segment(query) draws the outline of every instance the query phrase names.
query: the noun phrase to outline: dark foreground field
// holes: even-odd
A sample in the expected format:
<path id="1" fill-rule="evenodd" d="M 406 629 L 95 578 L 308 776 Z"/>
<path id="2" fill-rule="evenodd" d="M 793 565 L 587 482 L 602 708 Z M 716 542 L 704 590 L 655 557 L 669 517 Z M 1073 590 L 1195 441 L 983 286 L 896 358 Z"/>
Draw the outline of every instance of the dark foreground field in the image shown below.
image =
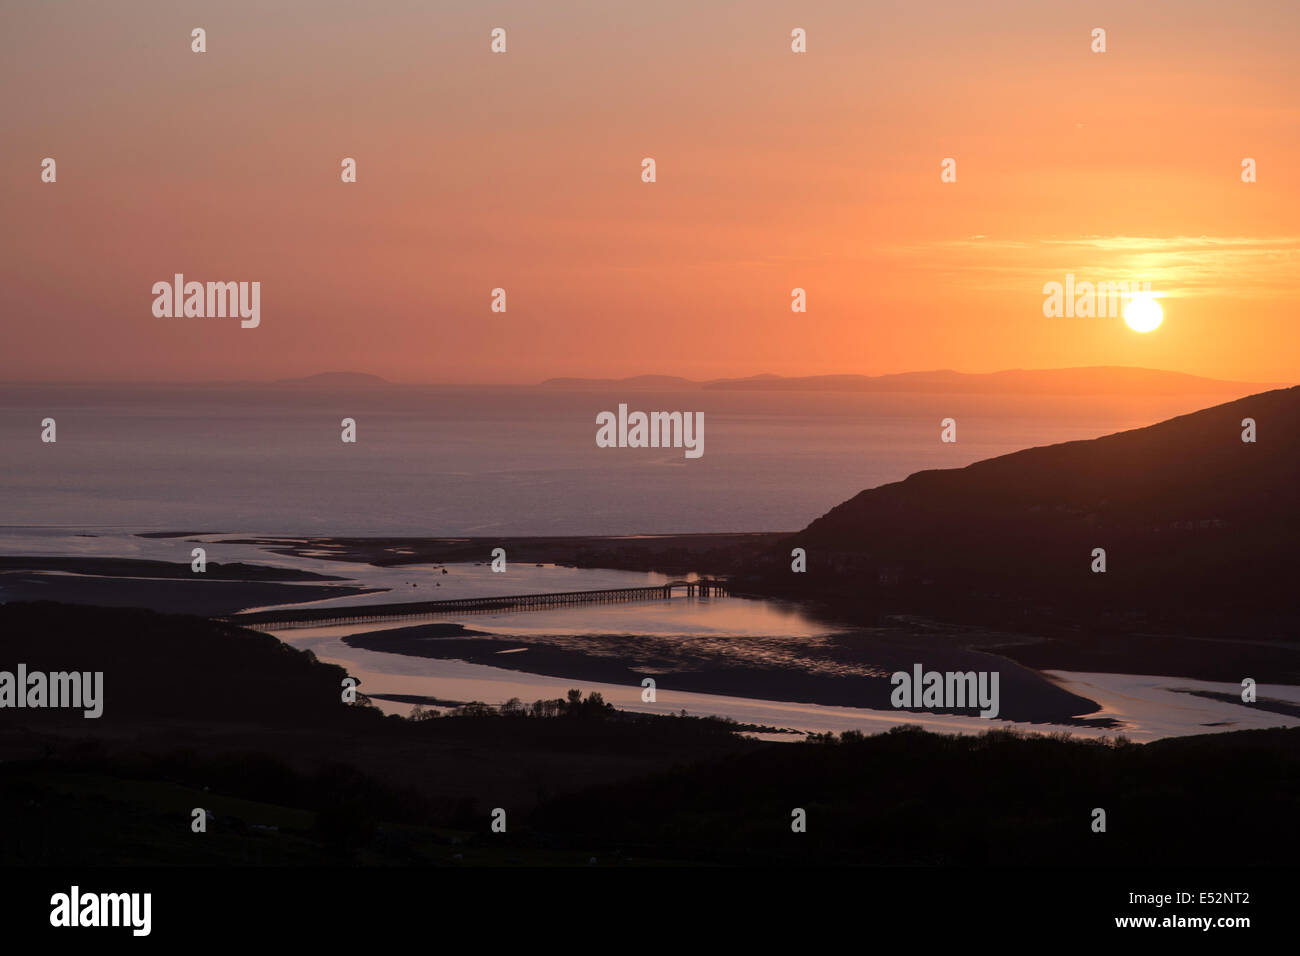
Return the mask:
<path id="1" fill-rule="evenodd" d="M 104 716 L 98 719 L 34 710 L 0 710 L 0 864 L 584 864 L 684 863 L 1132 865 L 1277 865 L 1291 862 L 1300 846 L 1300 730 L 1252 731 L 1130 745 L 1004 734 L 954 738 L 908 730 L 870 737 L 771 744 L 742 738 L 726 722 L 684 717 L 632 717 L 580 695 L 504 713 L 474 706 L 420 721 L 384 716 L 372 708 L 340 703 L 342 671 L 260 634 L 187 616 L 45 604 L 0 606 L 0 668 L 104 670 Z M 196 806 L 213 814 L 206 834 L 190 831 Z M 807 833 L 790 831 L 795 808 L 807 812 Z M 491 830 L 493 809 L 506 810 L 506 833 Z M 1106 811 L 1106 833 L 1091 828 L 1096 807 Z"/>

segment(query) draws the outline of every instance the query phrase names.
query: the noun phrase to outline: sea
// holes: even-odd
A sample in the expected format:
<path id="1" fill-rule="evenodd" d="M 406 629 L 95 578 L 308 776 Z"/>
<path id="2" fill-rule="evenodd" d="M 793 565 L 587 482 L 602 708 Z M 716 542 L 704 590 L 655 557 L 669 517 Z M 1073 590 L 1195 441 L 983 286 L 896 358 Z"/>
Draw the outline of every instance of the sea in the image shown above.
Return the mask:
<path id="1" fill-rule="evenodd" d="M 290 386 L 122 386 L 0 385 L 0 525 L 86 530 L 123 526 L 142 531 L 222 531 L 286 535 L 605 535 L 797 530 L 857 492 L 928 469 L 951 468 L 1033 446 L 1085 439 L 1152 423 L 1224 401 L 1223 396 L 1071 396 L 888 394 L 830 392 L 559 390 L 537 387 L 406 387 L 333 390 Z M 598 413 L 628 410 L 703 412 L 703 455 L 689 459 L 681 448 L 600 448 L 596 443 Z M 941 442 L 941 422 L 956 420 L 956 442 Z M 355 421 L 356 442 L 342 442 L 344 418 Z M 42 441 L 46 419 L 54 419 L 54 442 Z"/>

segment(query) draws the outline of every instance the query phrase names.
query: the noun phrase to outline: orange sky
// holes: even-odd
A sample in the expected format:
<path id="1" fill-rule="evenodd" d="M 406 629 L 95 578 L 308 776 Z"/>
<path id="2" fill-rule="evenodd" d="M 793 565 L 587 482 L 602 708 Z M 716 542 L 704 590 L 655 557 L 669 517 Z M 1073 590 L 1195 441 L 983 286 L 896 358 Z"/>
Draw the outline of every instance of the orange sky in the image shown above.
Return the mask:
<path id="1" fill-rule="evenodd" d="M 244 380 L 353 369 L 414 382 L 532 381 L 555 375 L 616 376 L 654 372 L 694 377 L 1128 364 L 1260 382 L 1296 382 L 1300 249 L 1300 5 L 1293 3 L 817 3 L 727 2 L 407 3 L 172 3 L 8 5 L 0 12 L 5 150 L 0 155 L 0 208 L 3 212 L 0 380 Z M 1164 295 L 1165 325 L 1147 336 L 1128 331 L 1121 319 L 1044 318 L 1042 284 L 1069 274 L 1088 280 L 1148 280 Z M 154 318 L 150 287 L 180 271 L 192 279 L 262 282 L 262 326 L 244 331 L 235 320 Z M 492 27 L 508 29 L 508 53 L 488 52 Z M 343 156 L 359 160 L 356 185 L 338 179 Z M 808 314 L 790 312 L 790 289 L 807 289 Z M 939 182 L 942 158 L 957 158 L 958 183 Z M 808 54 L 790 53 L 791 28 L 807 30 Z M 57 159 L 58 183 L 40 183 L 40 160 Z M 192 27 L 208 30 L 208 52 L 190 53 Z M 508 313 L 489 311 L 491 289 L 507 289 Z M 1092 28 L 1107 29 L 1108 52 L 1089 52 Z M 658 182 L 640 182 L 643 156 L 657 159 Z M 1258 160 L 1258 183 L 1239 181 L 1245 156 Z"/>

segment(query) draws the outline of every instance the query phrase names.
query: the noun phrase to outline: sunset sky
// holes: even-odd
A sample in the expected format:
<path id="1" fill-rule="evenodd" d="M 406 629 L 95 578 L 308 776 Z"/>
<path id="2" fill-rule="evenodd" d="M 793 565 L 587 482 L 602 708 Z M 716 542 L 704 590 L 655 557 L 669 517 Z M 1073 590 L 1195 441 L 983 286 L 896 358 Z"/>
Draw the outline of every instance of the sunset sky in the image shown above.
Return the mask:
<path id="1" fill-rule="evenodd" d="M 406 382 L 530 382 L 553 376 L 819 374 L 1124 364 L 1268 383 L 1295 382 L 1300 349 L 1300 4 L 1203 2 L 973 3 L 580 2 L 492 2 L 457 10 L 436 2 L 6 3 L 0 13 L 2 263 L 0 380 L 261 380 L 333 370 L 365 371 Z M 1166 313 L 1161 328 L 1141 336 L 1117 318 L 1044 318 L 1042 285 L 1071 273 L 1085 280 L 1150 280 Z M 245 331 L 235 319 L 155 318 L 151 286 L 179 271 L 189 279 L 262 282 L 262 326 Z M 358 183 L 340 182 L 341 158 L 357 158 Z M 808 313 L 790 312 L 791 288 L 807 289 Z M 508 53 L 491 54 L 489 32 L 508 30 Z M 957 183 L 939 182 L 942 158 L 957 159 Z M 507 289 L 508 313 L 490 312 L 492 288 Z M 191 53 L 191 28 L 207 29 L 207 53 Z M 792 28 L 807 30 L 808 53 L 790 52 Z M 1093 27 L 1107 30 L 1107 53 L 1089 51 Z M 1258 183 L 1241 182 L 1242 158 L 1258 161 Z M 58 183 L 40 182 L 40 162 L 57 160 Z M 641 182 L 641 158 L 656 159 L 658 182 Z"/>

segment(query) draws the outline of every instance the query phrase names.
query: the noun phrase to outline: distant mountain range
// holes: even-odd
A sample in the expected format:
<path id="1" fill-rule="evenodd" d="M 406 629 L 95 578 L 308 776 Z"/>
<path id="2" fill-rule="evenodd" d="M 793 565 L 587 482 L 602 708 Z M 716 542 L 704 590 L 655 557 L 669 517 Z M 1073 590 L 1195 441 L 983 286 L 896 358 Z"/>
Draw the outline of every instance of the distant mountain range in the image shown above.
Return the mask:
<path id="1" fill-rule="evenodd" d="M 1277 383 L 1249 383 L 1211 379 L 1183 373 L 1121 366 L 1029 370 L 1018 369 L 987 373 L 965 373 L 952 370 L 919 371 L 875 376 L 853 374 L 787 377 L 766 374 L 743 378 L 698 381 L 672 376 L 645 375 L 619 379 L 552 378 L 541 383 L 540 387 L 562 389 L 673 389 L 795 391 L 918 392 L 1006 394 L 1010 393 L 1057 394 L 1086 394 L 1116 392 L 1131 394 L 1242 394 L 1270 387 Z"/>
<path id="2" fill-rule="evenodd" d="M 623 378 L 587 378 L 569 377 L 553 378 L 542 381 L 538 387 L 560 389 L 602 389 L 613 388 L 659 390 L 697 389 L 706 387 L 707 383 L 676 376 L 660 375 L 640 375 Z"/>
<path id="3" fill-rule="evenodd" d="M 560 377 L 548 379 L 533 387 L 557 390 L 683 391 L 688 390 L 747 391 L 841 391 L 887 393 L 1072 394 L 1121 393 L 1135 395 L 1195 394 L 1237 396 L 1277 386 L 1281 383 L 1251 383 L 1213 379 L 1183 373 L 1122 366 L 1028 370 L 1018 369 L 987 373 L 965 373 L 952 370 L 919 371 L 874 376 L 849 374 L 791 377 L 763 374 L 740 378 L 694 380 L 678 376 L 649 374 L 619 378 Z M 333 388 L 413 387 L 361 372 L 332 371 L 275 381 L 273 385 Z"/>

